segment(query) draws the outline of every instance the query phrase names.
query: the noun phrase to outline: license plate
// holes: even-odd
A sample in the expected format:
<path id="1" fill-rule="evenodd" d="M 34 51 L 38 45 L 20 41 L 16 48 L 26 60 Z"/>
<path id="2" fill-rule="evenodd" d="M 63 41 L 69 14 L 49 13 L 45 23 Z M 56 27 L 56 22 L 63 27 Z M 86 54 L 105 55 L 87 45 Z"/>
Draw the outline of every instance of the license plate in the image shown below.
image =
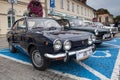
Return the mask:
<path id="1" fill-rule="evenodd" d="M 80 51 L 76 52 L 76 60 L 81 60 L 88 56 L 92 54 L 92 50 L 87 50 L 89 51 L 79 52 Z"/>
<path id="2" fill-rule="evenodd" d="M 110 34 L 105 34 L 104 37 L 110 37 Z"/>

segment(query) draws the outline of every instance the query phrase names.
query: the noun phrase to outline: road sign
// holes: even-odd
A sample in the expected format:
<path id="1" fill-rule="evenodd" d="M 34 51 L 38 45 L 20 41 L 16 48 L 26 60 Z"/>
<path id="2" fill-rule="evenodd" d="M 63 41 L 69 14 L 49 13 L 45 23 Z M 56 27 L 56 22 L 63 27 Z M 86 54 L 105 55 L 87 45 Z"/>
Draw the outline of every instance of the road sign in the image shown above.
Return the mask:
<path id="1" fill-rule="evenodd" d="M 50 7 L 53 8 L 55 7 L 55 0 L 50 0 Z"/>
<path id="2" fill-rule="evenodd" d="M 16 5 L 18 0 L 8 0 L 9 3 L 14 4 L 15 3 Z"/>

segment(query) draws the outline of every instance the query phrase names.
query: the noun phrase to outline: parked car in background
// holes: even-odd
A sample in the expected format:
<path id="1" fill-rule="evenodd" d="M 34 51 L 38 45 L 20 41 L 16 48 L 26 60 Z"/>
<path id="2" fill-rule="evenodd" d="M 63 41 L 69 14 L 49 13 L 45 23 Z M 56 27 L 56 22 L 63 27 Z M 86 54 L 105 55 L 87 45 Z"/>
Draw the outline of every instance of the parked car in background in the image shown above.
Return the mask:
<path id="1" fill-rule="evenodd" d="M 69 30 L 85 31 L 89 32 L 94 34 L 96 39 L 94 43 L 97 45 L 100 45 L 102 42 L 112 40 L 113 36 L 110 31 L 111 30 L 101 28 L 93 27 L 91 27 L 87 25 L 83 25 L 83 21 L 82 21 L 78 19 L 57 19 L 59 20 L 55 20 L 62 26 L 63 24 L 64 28 L 64 29 Z"/>
<path id="2" fill-rule="evenodd" d="M 120 32 L 120 21 L 118 21 L 118 29 Z"/>
<path id="3" fill-rule="evenodd" d="M 95 48 L 94 44 L 93 43 L 94 35 L 91 34 L 91 33 L 76 31 L 71 30 L 67 31 L 62 30 L 62 28 L 55 20 L 46 18 L 31 18 L 27 17 L 29 18 L 22 18 L 16 21 L 11 29 L 7 34 L 7 39 L 9 44 L 9 48 L 12 53 L 14 53 L 18 50 L 21 51 L 21 52 L 29 55 L 33 65 L 36 69 L 41 70 L 45 70 L 49 65 L 51 61 L 57 60 L 61 60 L 68 61 L 69 58 L 76 58 L 76 60 L 82 60 L 87 58 L 94 52 Z"/>
<path id="4" fill-rule="evenodd" d="M 108 26 L 104 26 L 102 23 L 98 22 L 93 22 L 94 24 L 94 26 L 99 27 L 105 29 L 103 28 L 108 29 L 109 29 L 113 35 L 114 37 L 118 32 L 118 27 Z"/>

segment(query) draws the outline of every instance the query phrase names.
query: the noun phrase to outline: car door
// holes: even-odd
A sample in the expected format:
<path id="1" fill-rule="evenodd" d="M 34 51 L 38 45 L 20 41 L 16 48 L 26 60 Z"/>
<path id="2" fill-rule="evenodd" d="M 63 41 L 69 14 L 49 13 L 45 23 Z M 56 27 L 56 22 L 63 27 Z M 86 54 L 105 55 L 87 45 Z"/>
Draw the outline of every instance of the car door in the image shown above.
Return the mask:
<path id="1" fill-rule="evenodd" d="M 19 19 L 17 26 L 16 33 L 15 37 L 17 41 L 18 46 L 19 50 L 20 48 L 24 50 L 26 45 L 25 42 L 26 44 L 26 36 L 27 28 L 25 19 L 21 19 L 20 21 Z"/>
<path id="2" fill-rule="evenodd" d="M 15 43 L 13 44 L 17 43 L 17 41 L 15 37 L 16 35 L 16 30 L 18 22 L 16 21 L 13 25 L 11 29 L 8 33 L 7 36 L 9 38 L 9 42 L 11 43 Z"/>

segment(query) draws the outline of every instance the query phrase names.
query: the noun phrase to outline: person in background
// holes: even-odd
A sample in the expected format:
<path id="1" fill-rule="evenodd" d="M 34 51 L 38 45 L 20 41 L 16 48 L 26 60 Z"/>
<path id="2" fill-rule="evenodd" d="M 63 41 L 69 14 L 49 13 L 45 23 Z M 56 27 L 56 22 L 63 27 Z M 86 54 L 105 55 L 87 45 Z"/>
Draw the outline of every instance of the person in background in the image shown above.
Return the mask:
<path id="1" fill-rule="evenodd" d="M 118 20 L 116 20 L 115 23 L 114 27 L 118 27 Z"/>

